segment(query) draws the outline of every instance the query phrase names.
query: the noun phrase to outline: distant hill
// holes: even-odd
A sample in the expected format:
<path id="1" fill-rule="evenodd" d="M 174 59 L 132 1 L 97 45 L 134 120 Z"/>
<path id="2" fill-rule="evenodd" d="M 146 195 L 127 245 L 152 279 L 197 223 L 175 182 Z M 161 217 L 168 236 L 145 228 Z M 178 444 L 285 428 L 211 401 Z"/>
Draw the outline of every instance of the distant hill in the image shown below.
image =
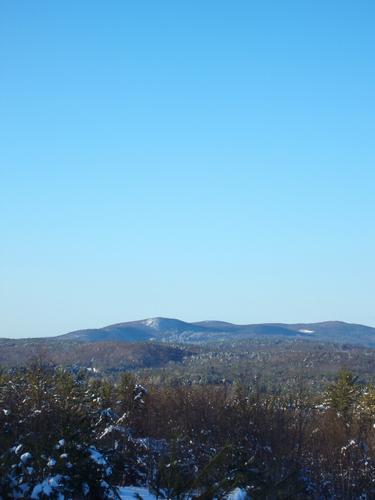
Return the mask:
<path id="1" fill-rule="evenodd" d="M 206 321 L 190 323 L 175 319 L 157 317 L 136 321 L 115 324 L 96 329 L 77 330 L 54 338 L 61 340 L 73 340 L 83 342 L 106 342 L 110 341 L 123 342 L 143 342 L 152 340 L 160 342 L 200 343 L 223 341 L 233 341 L 254 338 L 303 338 L 312 340 L 363 345 L 369 347 L 375 347 L 375 328 L 367 326 L 336 321 L 331 321 L 316 323 L 284 324 L 280 323 L 272 323 L 239 325 L 220 321 Z"/>
<path id="2" fill-rule="evenodd" d="M 175 319 L 161 318 L 152 318 L 143 320 L 111 325 L 98 329 L 88 329 L 71 332 L 56 338 L 90 342 L 107 341 L 124 341 L 126 342 L 156 340 L 164 341 L 173 340 L 177 340 L 187 332 L 191 334 L 202 332 L 202 327 Z"/>
<path id="3" fill-rule="evenodd" d="M 165 366 L 170 362 L 180 362 L 186 357 L 194 353 L 187 347 L 181 348 L 166 344 L 149 343 L 111 342 L 82 342 L 71 340 L 54 340 L 50 338 L 44 339 L 0 339 L 0 367 L 21 367 L 37 361 L 53 365 L 76 367 L 103 371 L 110 370 L 121 371 L 125 370 Z"/>

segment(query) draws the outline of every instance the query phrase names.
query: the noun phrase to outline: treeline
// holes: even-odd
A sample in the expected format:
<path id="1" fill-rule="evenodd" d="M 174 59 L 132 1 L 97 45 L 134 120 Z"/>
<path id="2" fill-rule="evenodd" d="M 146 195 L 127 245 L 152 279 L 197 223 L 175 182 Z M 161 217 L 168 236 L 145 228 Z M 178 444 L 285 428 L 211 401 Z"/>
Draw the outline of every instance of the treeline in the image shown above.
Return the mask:
<path id="1" fill-rule="evenodd" d="M 62 341 L 51 339 L 0 339 L 0 366 L 12 368 L 17 367 L 28 366 L 35 359 L 40 358 L 52 365 L 73 369 L 77 367 L 91 368 L 101 372 L 114 372 L 151 367 L 163 366 L 172 361 L 178 363 L 194 352 L 194 348 L 150 342 L 129 343 L 125 342 L 104 342 L 90 343 L 74 341 Z"/>
<path id="2" fill-rule="evenodd" d="M 273 340 L 268 339 L 216 344 L 194 347 L 198 350 L 192 356 L 186 356 L 180 363 L 171 363 L 165 366 L 143 370 L 144 377 L 148 376 L 150 380 L 156 380 L 165 385 L 183 381 L 187 384 L 206 384 L 233 383 L 239 380 L 250 385 L 256 375 L 266 391 L 278 391 L 280 386 L 284 388 L 299 384 L 301 380 L 313 390 L 322 391 L 326 385 L 334 380 L 339 370 L 344 367 L 357 374 L 365 381 L 375 380 L 375 350 L 351 345 L 343 345 L 297 340 Z"/>
<path id="3" fill-rule="evenodd" d="M 310 396 L 303 387 L 291 393 L 268 394 L 259 390 L 256 381 L 250 386 L 234 385 L 156 386 L 142 387 L 131 374 L 125 374 L 115 383 L 105 379 L 92 379 L 37 364 L 26 370 L 5 372 L 0 376 L 0 498 L 15 498 L 117 498 L 116 485 L 148 486 L 160 498 L 222 498 L 236 487 L 242 488 L 251 498 L 272 499 L 375 498 L 375 387 L 361 385 L 352 373 L 344 371 L 321 394 Z"/>

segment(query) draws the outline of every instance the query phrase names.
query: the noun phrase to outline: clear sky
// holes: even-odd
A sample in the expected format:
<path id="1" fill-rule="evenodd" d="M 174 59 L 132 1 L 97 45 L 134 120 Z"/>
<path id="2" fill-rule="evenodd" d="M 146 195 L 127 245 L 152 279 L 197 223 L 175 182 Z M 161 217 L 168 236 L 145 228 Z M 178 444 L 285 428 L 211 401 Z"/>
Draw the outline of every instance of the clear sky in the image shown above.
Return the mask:
<path id="1" fill-rule="evenodd" d="M 61 334 L 71 330 L 154 316 L 177 317 L 186 321 L 218 319 L 242 323 L 273 321 L 293 322 L 337 319 L 375 325 L 375 30 L 375 4 L 372 0 L 198 1 L 54 1 L 3 0 L 0 4 L 0 336 L 37 336 Z"/>

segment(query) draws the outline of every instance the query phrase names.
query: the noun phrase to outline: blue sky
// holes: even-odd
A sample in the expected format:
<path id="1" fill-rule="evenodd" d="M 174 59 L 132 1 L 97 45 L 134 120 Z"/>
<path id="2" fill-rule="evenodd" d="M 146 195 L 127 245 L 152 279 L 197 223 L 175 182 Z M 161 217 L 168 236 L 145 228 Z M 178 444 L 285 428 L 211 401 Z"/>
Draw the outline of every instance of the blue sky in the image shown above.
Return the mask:
<path id="1" fill-rule="evenodd" d="M 0 4 L 0 237 L 0 337 L 57 335 L 75 329 L 162 315 L 188 320 L 219 319 L 241 323 L 277 321 L 293 322 L 338 319 L 375 325 L 374 293 L 375 207 L 375 65 L 374 3 L 370 1 L 188 1 L 35 2 L 6 0 Z"/>

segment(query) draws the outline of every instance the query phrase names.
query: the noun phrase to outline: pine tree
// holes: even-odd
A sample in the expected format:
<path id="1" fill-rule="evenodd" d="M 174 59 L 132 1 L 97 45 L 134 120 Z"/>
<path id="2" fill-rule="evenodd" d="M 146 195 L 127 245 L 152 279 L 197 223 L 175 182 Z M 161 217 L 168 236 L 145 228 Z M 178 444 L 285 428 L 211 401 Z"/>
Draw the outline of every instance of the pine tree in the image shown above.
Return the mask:
<path id="1" fill-rule="evenodd" d="M 336 381 L 327 387 L 326 394 L 328 405 L 333 409 L 341 416 L 343 416 L 346 421 L 350 419 L 359 401 L 361 393 L 361 388 L 358 382 L 358 377 L 354 376 L 353 373 L 347 370 L 341 370 Z"/>

